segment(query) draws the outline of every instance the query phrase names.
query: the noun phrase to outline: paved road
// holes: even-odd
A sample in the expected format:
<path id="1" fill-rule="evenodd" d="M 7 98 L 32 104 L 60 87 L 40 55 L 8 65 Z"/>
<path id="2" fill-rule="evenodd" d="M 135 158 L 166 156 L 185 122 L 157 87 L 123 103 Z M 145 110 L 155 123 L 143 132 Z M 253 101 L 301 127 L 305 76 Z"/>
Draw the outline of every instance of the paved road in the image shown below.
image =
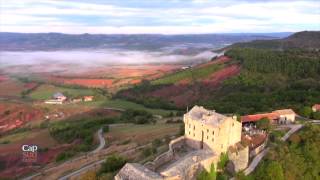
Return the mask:
<path id="1" fill-rule="evenodd" d="M 100 128 L 97 133 L 99 140 L 99 146 L 94 150 L 89 153 L 89 154 L 93 154 L 98 152 L 103 149 L 106 143 L 104 138 L 103 135 L 103 128 Z M 41 175 L 41 173 L 38 173 L 34 174 L 25 178 L 22 179 L 24 180 L 31 180 L 36 177 L 40 175 Z M 63 163 L 68 163 L 72 161 L 75 161 L 82 158 L 80 157 L 76 157 L 78 158 L 67 160 L 69 161 L 67 161 Z M 57 168 L 56 167 L 58 166 L 53 167 L 46 170 Z"/>
<path id="2" fill-rule="evenodd" d="M 66 180 L 71 177 L 74 176 L 79 175 L 84 171 L 88 170 L 95 167 L 96 166 L 106 161 L 105 160 L 105 159 L 98 161 L 83 167 L 69 174 L 59 178 L 58 180 Z"/>
<path id="3" fill-rule="evenodd" d="M 100 128 L 97 133 L 98 134 L 99 142 L 99 146 L 94 150 L 89 153 L 92 153 L 93 154 L 98 152 L 104 148 L 106 143 L 104 138 L 103 135 L 103 128 Z"/>
<path id="4" fill-rule="evenodd" d="M 253 172 L 256 167 L 262 159 L 267 153 L 269 149 L 270 148 L 265 148 L 264 150 L 254 157 L 254 158 L 248 167 L 245 169 L 244 173 L 245 175 L 249 175 L 252 171 Z"/>
<path id="5" fill-rule="evenodd" d="M 296 125 L 285 125 L 290 128 L 291 128 L 281 139 L 282 141 L 286 141 L 291 135 L 301 129 L 303 126 L 302 124 L 298 124 Z"/>
<path id="6" fill-rule="evenodd" d="M 269 148 L 267 147 L 261 152 L 257 155 L 256 155 L 250 164 L 244 171 L 245 175 L 249 175 L 252 171 L 253 172 L 256 167 L 262 159 L 267 153 L 269 150 Z M 279 127 L 284 128 L 288 128 L 289 126 L 290 130 L 281 138 L 281 140 L 286 141 L 291 135 L 299 130 L 304 126 L 300 124 L 293 124 L 291 125 L 283 125 Z"/>
<path id="7" fill-rule="evenodd" d="M 84 166 L 84 167 L 81 168 L 68 174 L 63 176 L 58 179 L 59 180 L 67 180 L 69 178 L 78 176 L 90 169 L 91 169 L 103 163 L 104 161 L 105 163 L 105 159 L 101 160 L 100 160 Z M 133 148 L 134 149 L 131 149 L 127 150 L 120 153 L 120 155 L 123 154 L 130 152 L 128 151 L 133 151 L 137 149 L 143 148 L 150 145 L 151 143 L 143 145 Z"/>

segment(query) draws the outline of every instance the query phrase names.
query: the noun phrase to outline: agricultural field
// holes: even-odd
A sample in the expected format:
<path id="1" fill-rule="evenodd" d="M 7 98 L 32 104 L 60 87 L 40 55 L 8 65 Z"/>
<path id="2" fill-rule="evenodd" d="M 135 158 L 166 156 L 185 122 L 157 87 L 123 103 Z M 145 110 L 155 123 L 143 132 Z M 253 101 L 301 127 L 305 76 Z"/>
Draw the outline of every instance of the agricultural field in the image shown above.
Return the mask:
<path id="1" fill-rule="evenodd" d="M 52 85 L 47 84 L 43 84 L 34 91 L 28 95 L 33 99 L 40 100 L 44 100 L 52 98 L 52 95 L 57 92 L 60 92 L 64 94 L 69 97 L 74 97 L 88 95 L 93 95 L 95 94 L 93 90 L 89 89 L 77 88 L 78 89 L 74 88 L 59 87 Z"/>
<path id="2" fill-rule="evenodd" d="M 151 142 L 155 139 L 162 139 L 166 137 L 166 136 L 170 136 L 177 135 L 179 132 L 180 127 L 181 123 L 177 123 L 167 124 L 163 122 L 158 123 L 154 124 L 144 124 L 140 125 L 136 124 L 122 124 L 111 126 L 110 127 L 110 132 L 105 134 L 106 139 L 110 139 L 111 143 L 115 143 L 117 144 L 133 142 L 139 144 L 145 144 Z"/>
<path id="3" fill-rule="evenodd" d="M 176 73 L 170 74 L 154 81 L 153 80 L 152 84 L 172 84 L 183 81 L 189 81 L 202 79 L 207 77 L 218 70 L 223 68 L 224 66 L 220 64 L 208 64 L 210 65 L 199 68 L 196 67 L 185 70 L 182 70 Z"/>
<path id="4" fill-rule="evenodd" d="M 50 135 L 48 130 L 46 129 L 36 129 L 32 130 L 28 130 L 11 134 L 8 135 L 0 138 L 0 154 L 3 154 L 2 155 L 6 153 L 12 154 L 13 153 L 20 153 L 21 147 L 21 145 L 26 143 L 29 144 L 36 144 L 41 148 L 51 148 L 57 146 L 58 144 Z"/>
<path id="5" fill-rule="evenodd" d="M 2 75 L 4 76 L 0 76 L 0 96 L 13 96 L 17 97 L 21 95 L 22 91 L 23 91 L 29 88 L 27 87 L 25 87 L 25 83 L 23 83 L 15 79 L 9 78 L 11 77 L 6 76 Z"/>

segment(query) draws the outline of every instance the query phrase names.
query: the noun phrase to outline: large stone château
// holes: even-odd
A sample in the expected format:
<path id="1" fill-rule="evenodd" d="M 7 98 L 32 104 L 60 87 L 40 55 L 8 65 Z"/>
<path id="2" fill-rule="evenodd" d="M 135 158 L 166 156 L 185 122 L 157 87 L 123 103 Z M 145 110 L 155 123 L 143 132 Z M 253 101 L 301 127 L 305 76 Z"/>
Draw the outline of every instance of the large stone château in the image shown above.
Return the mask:
<path id="1" fill-rule="evenodd" d="M 238 122 L 236 116 L 232 117 L 228 117 L 211 110 L 208 110 L 202 107 L 194 106 L 189 112 L 184 115 L 185 131 L 186 143 L 190 146 L 196 149 L 210 148 L 212 150 L 217 154 L 226 153 L 229 147 L 232 146 L 241 141 L 241 137 L 242 123 Z"/>
<path id="2" fill-rule="evenodd" d="M 127 163 L 119 172 L 115 177 L 116 180 L 132 180 L 137 179 L 141 180 L 158 179 L 168 179 L 172 180 L 185 179 L 195 179 L 197 174 L 204 169 L 210 170 L 211 164 L 215 164 L 216 167 L 222 153 L 228 153 L 230 159 L 233 164 L 236 171 L 244 169 L 247 165 L 248 161 L 248 148 L 239 147 L 241 139 L 242 124 L 238 122 L 236 117 L 229 117 L 218 113 L 212 110 L 208 110 L 199 106 L 195 106 L 182 117 L 185 125 L 185 135 L 176 139 L 171 141 L 169 145 L 169 151 L 166 152 L 157 157 L 154 161 L 141 165 L 134 163 Z M 245 157 L 241 156 L 245 153 Z"/>

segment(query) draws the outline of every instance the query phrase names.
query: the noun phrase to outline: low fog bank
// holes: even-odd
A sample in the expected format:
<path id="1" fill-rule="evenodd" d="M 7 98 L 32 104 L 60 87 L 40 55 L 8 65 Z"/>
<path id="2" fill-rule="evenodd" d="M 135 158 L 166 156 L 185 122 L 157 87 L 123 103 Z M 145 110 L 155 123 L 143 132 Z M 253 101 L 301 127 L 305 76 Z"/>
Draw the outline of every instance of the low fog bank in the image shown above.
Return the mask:
<path id="1" fill-rule="evenodd" d="M 109 49 L 110 50 L 89 50 L 57 51 L 24 51 L 18 52 L 0 51 L 0 66 L 5 67 L 17 65 L 23 65 L 56 64 L 73 64 L 78 66 L 93 66 L 116 65 L 122 65 L 155 64 L 196 64 L 201 62 L 208 61 L 217 54 L 210 51 L 205 51 L 191 55 L 185 55 L 171 54 L 167 52 L 133 51 L 129 51 Z"/>

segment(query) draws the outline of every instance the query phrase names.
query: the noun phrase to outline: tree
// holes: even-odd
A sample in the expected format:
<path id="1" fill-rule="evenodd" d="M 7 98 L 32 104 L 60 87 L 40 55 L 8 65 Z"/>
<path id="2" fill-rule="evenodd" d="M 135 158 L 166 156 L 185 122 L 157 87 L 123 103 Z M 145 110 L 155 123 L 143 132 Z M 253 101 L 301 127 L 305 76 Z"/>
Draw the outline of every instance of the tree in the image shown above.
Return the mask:
<path id="1" fill-rule="evenodd" d="M 268 179 L 277 180 L 284 180 L 284 176 L 282 167 L 280 163 L 275 161 L 273 161 L 269 163 L 268 164 L 266 168 L 266 176 Z"/>
<path id="2" fill-rule="evenodd" d="M 262 129 L 268 131 L 272 128 L 271 127 L 270 120 L 267 118 L 263 118 L 259 120 L 259 122 L 258 120 L 256 124 L 259 129 Z"/>
<path id="3" fill-rule="evenodd" d="M 301 115 L 305 117 L 310 118 L 312 113 L 312 108 L 307 106 L 306 106 L 304 107 L 303 107 L 301 111 Z"/>
<path id="4" fill-rule="evenodd" d="M 266 180 L 284 180 L 284 173 L 282 167 L 280 163 L 276 161 L 272 161 L 271 160 L 263 162 L 259 165 L 257 170 L 255 173 L 255 179 Z"/>
<path id="5" fill-rule="evenodd" d="M 113 172 L 118 170 L 124 166 L 127 161 L 123 157 L 115 155 L 113 155 L 108 157 L 107 156 L 106 160 L 102 165 L 100 171 L 100 173 L 104 173 Z"/>
<path id="6" fill-rule="evenodd" d="M 314 120 L 315 119 L 320 120 L 320 112 L 318 111 L 319 112 L 314 112 L 312 115 Z"/>
<path id="7" fill-rule="evenodd" d="M 210 172 L 209 172 L 205 170 L 202 171 L 198 174 L 197 179 L 198 180 L 215 180 L 217 179 L 217 175 L 214 164 L 211 164 L 210 168 Z"/>

